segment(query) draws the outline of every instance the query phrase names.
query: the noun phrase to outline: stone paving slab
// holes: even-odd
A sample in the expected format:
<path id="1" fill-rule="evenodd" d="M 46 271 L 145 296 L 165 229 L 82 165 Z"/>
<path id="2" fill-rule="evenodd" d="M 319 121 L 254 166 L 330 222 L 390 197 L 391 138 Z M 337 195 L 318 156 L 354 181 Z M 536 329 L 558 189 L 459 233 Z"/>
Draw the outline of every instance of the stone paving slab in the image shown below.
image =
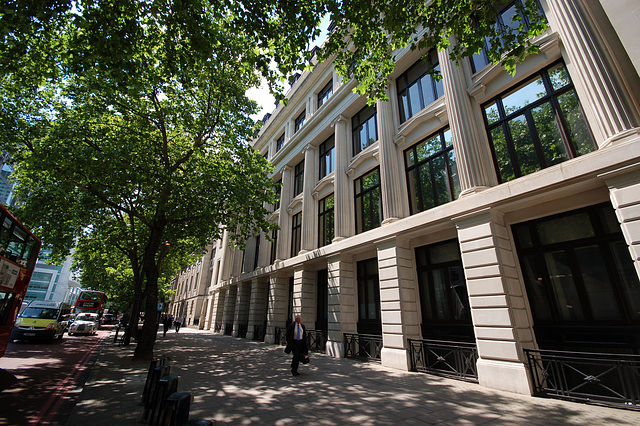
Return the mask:
<path id="1" fill-rule="evenodd" d="M 155 349 L 156 357 L 166 357 L 172 376 L 180 376 L 179 391 L 193 394 L 189 419 L 212 419 L 218 424 L 247 425 L 251 424 L 284 425 L 310 424 L 319 425 L 390 425 L 394 424 L 411 425 L 553 425 L 640 425 L 640 412 L 520 395 L 488 389 L 479 385 L 426 374 L 405 372 L 384 367 L 379 364 L 332 358 L 322 354 L 312 353 L 312 364 L 300 366 L 300 377 L 290 375 L 290 355 L 283 354 L 283 347 L 183 327 L 179 334 L 172 331 L 164 337 L 159 333 Z M 107 338 L 94 368 L 67 425 L 140 425 L 143 408 L 140 403 L 149 363 L 131 361 L 134 346 L 127 348 L 119 347 Z"/>

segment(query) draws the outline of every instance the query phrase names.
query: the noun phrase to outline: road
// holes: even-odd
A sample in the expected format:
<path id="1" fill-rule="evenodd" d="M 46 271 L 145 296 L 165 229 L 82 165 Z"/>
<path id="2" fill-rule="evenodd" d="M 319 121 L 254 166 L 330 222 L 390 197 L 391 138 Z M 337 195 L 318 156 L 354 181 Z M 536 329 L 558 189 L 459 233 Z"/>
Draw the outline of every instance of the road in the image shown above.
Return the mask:
<path id="1" fill-rule="evenodd" d="M 42 424 L 64 424 L 75 404 L 77 396 L 82 389 L 92 366 L 96 359 L 100 343 L 108 336 L 110 329 L 102 327 L 95 336 L 69 336 L 65 333 L 62 340 L 56 339 L 53 343 L 19 341 L 9 344 L 4 357 L 0 359 L 0 368 L 14 375 L 19 381 L 0 393 L 0 424 L 15 425 Z"/>

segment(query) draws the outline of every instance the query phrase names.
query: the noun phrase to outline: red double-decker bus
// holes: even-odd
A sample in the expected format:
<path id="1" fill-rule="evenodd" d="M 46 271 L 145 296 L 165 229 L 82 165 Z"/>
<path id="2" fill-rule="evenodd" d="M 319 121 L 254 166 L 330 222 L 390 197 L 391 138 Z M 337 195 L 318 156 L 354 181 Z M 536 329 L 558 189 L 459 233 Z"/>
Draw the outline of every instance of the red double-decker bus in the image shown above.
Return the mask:
<path id="1" fill-rule="evenodd" d="M 14 324 L 15 320 L 23 301 L 40 251 L 41 241 L 14 217 L 4 206 L 0 204 L 0 358 L 4 355 Z"/>
<path id="2" fill-rule="evenodd" d="M 106 295 L 102 291 L 88 290 L 82 290 L 79 295 L 73 310 L 74 313 L 96 313 L 101 317 L 105 305 L 107 301 Z"/>

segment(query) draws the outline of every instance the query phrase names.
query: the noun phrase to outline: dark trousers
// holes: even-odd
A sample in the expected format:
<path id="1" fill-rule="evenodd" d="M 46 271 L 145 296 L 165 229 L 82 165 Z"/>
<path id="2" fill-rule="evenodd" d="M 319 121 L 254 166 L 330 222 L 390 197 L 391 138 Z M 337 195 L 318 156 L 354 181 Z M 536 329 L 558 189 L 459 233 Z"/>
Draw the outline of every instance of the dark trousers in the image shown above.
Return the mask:
<path id="1" fill-rule="evenodd" d="M 303 342 L 302 340 L 294 340 L 293 343 L 292 352 L 293 356 L 292 358 L 291 367 L 292 373 L 297 373 L 298 367 L 302 352 Z"/>

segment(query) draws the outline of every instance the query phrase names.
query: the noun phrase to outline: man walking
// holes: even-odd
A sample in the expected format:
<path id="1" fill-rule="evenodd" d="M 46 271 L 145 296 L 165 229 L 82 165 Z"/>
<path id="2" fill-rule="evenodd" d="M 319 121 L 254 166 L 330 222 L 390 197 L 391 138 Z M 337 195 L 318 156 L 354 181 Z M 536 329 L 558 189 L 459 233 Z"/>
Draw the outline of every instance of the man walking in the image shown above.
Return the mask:
<path id="1" fill-rule="evenodd" d="M 300 315 L 298 315 L 293 323 L 289 324 L 286 330 L 286 334 L 287 344 L 285 350 L 285 354 L 293 353 L 291 365 L 291 369 L 293 376 L 299 376 L 298 369 L 299 363 L 302 357 L 308 354 L 308 349 L 306 341 L 306 327 L 302 324 Z"/>
<path id="2" fill-rule="evenodd" d="M 183 320 L 182 316 L 178 316 L 175 320 L 175 332 L 178 333 L 182 324 Z"/>

